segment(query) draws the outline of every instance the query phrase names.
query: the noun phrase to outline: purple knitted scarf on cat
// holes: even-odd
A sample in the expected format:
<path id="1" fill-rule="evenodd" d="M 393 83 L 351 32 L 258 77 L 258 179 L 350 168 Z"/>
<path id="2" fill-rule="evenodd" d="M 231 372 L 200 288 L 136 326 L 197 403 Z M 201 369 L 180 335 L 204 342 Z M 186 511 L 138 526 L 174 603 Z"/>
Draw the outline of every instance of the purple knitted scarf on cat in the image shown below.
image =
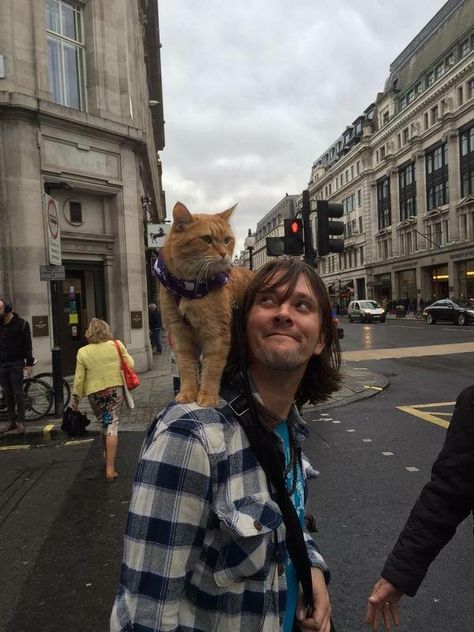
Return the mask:
<path id="1" fill-rule="evenodd" d="M 160 254 L 154 264 L 154 270 L 158 278 L 162 285 L 175 294 L 177 299 L 183 298 L 194 299 L 198 299 L 206 296 L 208 292 L 227 283 L 229 279 L 228 273 L 224 272 L 217 273 L 214 277 L 197 282 L 193 280 L 184 280 L 176 278 L 169 270 L 162 255 Z"/>

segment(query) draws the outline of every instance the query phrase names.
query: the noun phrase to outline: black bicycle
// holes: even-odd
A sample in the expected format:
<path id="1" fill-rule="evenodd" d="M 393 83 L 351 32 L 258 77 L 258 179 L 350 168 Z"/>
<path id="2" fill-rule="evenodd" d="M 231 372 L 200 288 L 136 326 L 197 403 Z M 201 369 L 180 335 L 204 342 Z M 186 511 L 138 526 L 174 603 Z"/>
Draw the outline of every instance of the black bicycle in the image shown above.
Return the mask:
<path id="1" fill-rule="evenodd" d="M 26 420 L 35 421 L 40 419 L 49 413 L 52 407 L 54 399 L 54 395 L 51 387 L 47 382 L 35 376 L 30 378 L 24 378 L 23 385 L 23 390 L 25 406 L 25 416 Z M 4 394 L 0 386 L 0 420 L 7 420 L 7 409 Z"/>
<path id="2" fill-rule="evenodd" d="M 35 378 L 39 379 L 47 383 L 51 389 L 53 396 L 53 403 L 54 401 L 53 378 L 53 373 L 44 372 L 42 373 L 35 374 Z M 69 404 L 71 396 L 71 389 L 70 384 L 65 380 L 67 379 L 62 378 L 63 388 L 64 410 L 66 409 Z"/>

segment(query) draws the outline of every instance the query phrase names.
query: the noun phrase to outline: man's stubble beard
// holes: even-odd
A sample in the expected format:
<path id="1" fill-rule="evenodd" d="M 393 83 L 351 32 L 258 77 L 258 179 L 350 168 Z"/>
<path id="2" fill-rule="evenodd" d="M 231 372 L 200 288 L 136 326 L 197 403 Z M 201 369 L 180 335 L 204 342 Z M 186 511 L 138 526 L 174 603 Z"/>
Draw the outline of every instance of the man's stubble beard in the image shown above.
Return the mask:
<path id="1" fill-rule="evenodd" d="M 300 354 L 296 351 L 291 352 L 280 350 L 259 349 L 259 351 L 254 354 L 255 358 L 264 366 L 269 369 L 274 371 L 278 371 L 286 373 L 300 369 L 308 363 L 309 359 L 303 359 Z"/>

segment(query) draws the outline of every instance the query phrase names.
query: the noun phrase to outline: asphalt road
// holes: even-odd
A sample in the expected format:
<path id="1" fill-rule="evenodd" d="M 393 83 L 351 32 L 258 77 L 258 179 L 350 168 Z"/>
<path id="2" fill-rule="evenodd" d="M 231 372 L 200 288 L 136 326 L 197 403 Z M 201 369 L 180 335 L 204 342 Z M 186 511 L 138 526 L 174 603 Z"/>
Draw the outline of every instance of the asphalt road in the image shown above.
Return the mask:
<path id="1" fill-rule="evenodd" d="M 322 476 L 311 484 L 310 509 L 317 515 L 319 531 L 317 539 L 332 569 L 331 593 L 338 632 L 357 632 L 367 629 L 363 622 L 366 599 L 420 489 L 429 477 L 430 467 L 444 440 L 445 428 L 396 407 L 403 406 L 436 414 L 441 421 L 449 419 L 450 406 L 421 408 L 415 406 L 454 401 L 458 392 L 473 381 L 473 353 L 363 361 L 358 366 L 389 375 L 390 387 L 373 398 L 329 411 L 330 415 L 311 416 L 312 435 L 305 449 Z M 87 443 L 54 444 L 25 451 L 0 452 L 0 632 L 105 632 L 119 574 L 123 531 L 135 466 L 142 439 L 141 432 L 121 432 L 118 456 L 119 479 L 110 485 L 103 478 L 99 437 Z M 401 632 L 472 632 L 474 628 L 474 579 L 472 521 L 467 520 L 433 565 L 416 599 L 403 599 Z M 418 321 L 389 321 L 383 325 L 344 324 L 346 334 L 342 346 L 348 350 L 392 348 L 473 341 L 474 328 L 437 325 L 430 327 Z"/>
<path id="2" fill-rule="evenodd" d="M 422 486 L 429 480 L 431 465 L 442 445 L 446 429 L 409 412 L 398 410 L 399 406 L 411 407 L 412 412 L 429 413 L 442 422 L 449 420 L 453 402 L 461 389 L 473 382 L 473 353 L 367 361 L 360 363 L 372 371 L 389 375 L 390 387 L 377 396 L 351 405 L 330 410 L 326 417 L 318 415 L 311 418 L 312 435 L 305 449 L 313 464 L 322 474 L 312 485 L 310 507 L 316 515 L 319 529 L 317 540 L 332 569 L 331 594 L 338 632 L 357 632 L 368 629 L 364 622 L 366 600 Z M 416 597 L 402 599 L 400 632 L 472 632 L 474 628 L 474 579 L 472 521 L 471 516 L 459 528 L 455 537 L 432 565 Z M 366 348 L 370 341 L 371 348 L 435 345 L 474 339 L 474 329 L 439 325 L 429 327 L 420 321 L 389 321 L 384 325 L 345 324 L 344 348 L 353 350 Z"/>

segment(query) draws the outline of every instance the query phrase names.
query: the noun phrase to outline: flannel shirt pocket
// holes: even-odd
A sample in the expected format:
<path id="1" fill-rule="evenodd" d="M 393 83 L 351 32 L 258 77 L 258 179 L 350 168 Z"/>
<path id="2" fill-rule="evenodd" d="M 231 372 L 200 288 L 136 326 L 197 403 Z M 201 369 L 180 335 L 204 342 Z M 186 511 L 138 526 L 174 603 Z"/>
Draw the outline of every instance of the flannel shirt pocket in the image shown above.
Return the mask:
<path id="1" fill-rule="evenodd" d="M 268 494 L 256 494 L 239 499 L 234 502 L 223 511 L 218 511 L 218 516 L 221 522 L 221 529 L 222 541 L 213 574 L 217 585 L 223 587 L 246 579 L 261 580 L 266 578 L 270 570 L 271 564 L 275 557 L 275 549 L 274 536 L 276 529 L 282 524 L 282 517 L 277 504 L 272 500 Z"/>

